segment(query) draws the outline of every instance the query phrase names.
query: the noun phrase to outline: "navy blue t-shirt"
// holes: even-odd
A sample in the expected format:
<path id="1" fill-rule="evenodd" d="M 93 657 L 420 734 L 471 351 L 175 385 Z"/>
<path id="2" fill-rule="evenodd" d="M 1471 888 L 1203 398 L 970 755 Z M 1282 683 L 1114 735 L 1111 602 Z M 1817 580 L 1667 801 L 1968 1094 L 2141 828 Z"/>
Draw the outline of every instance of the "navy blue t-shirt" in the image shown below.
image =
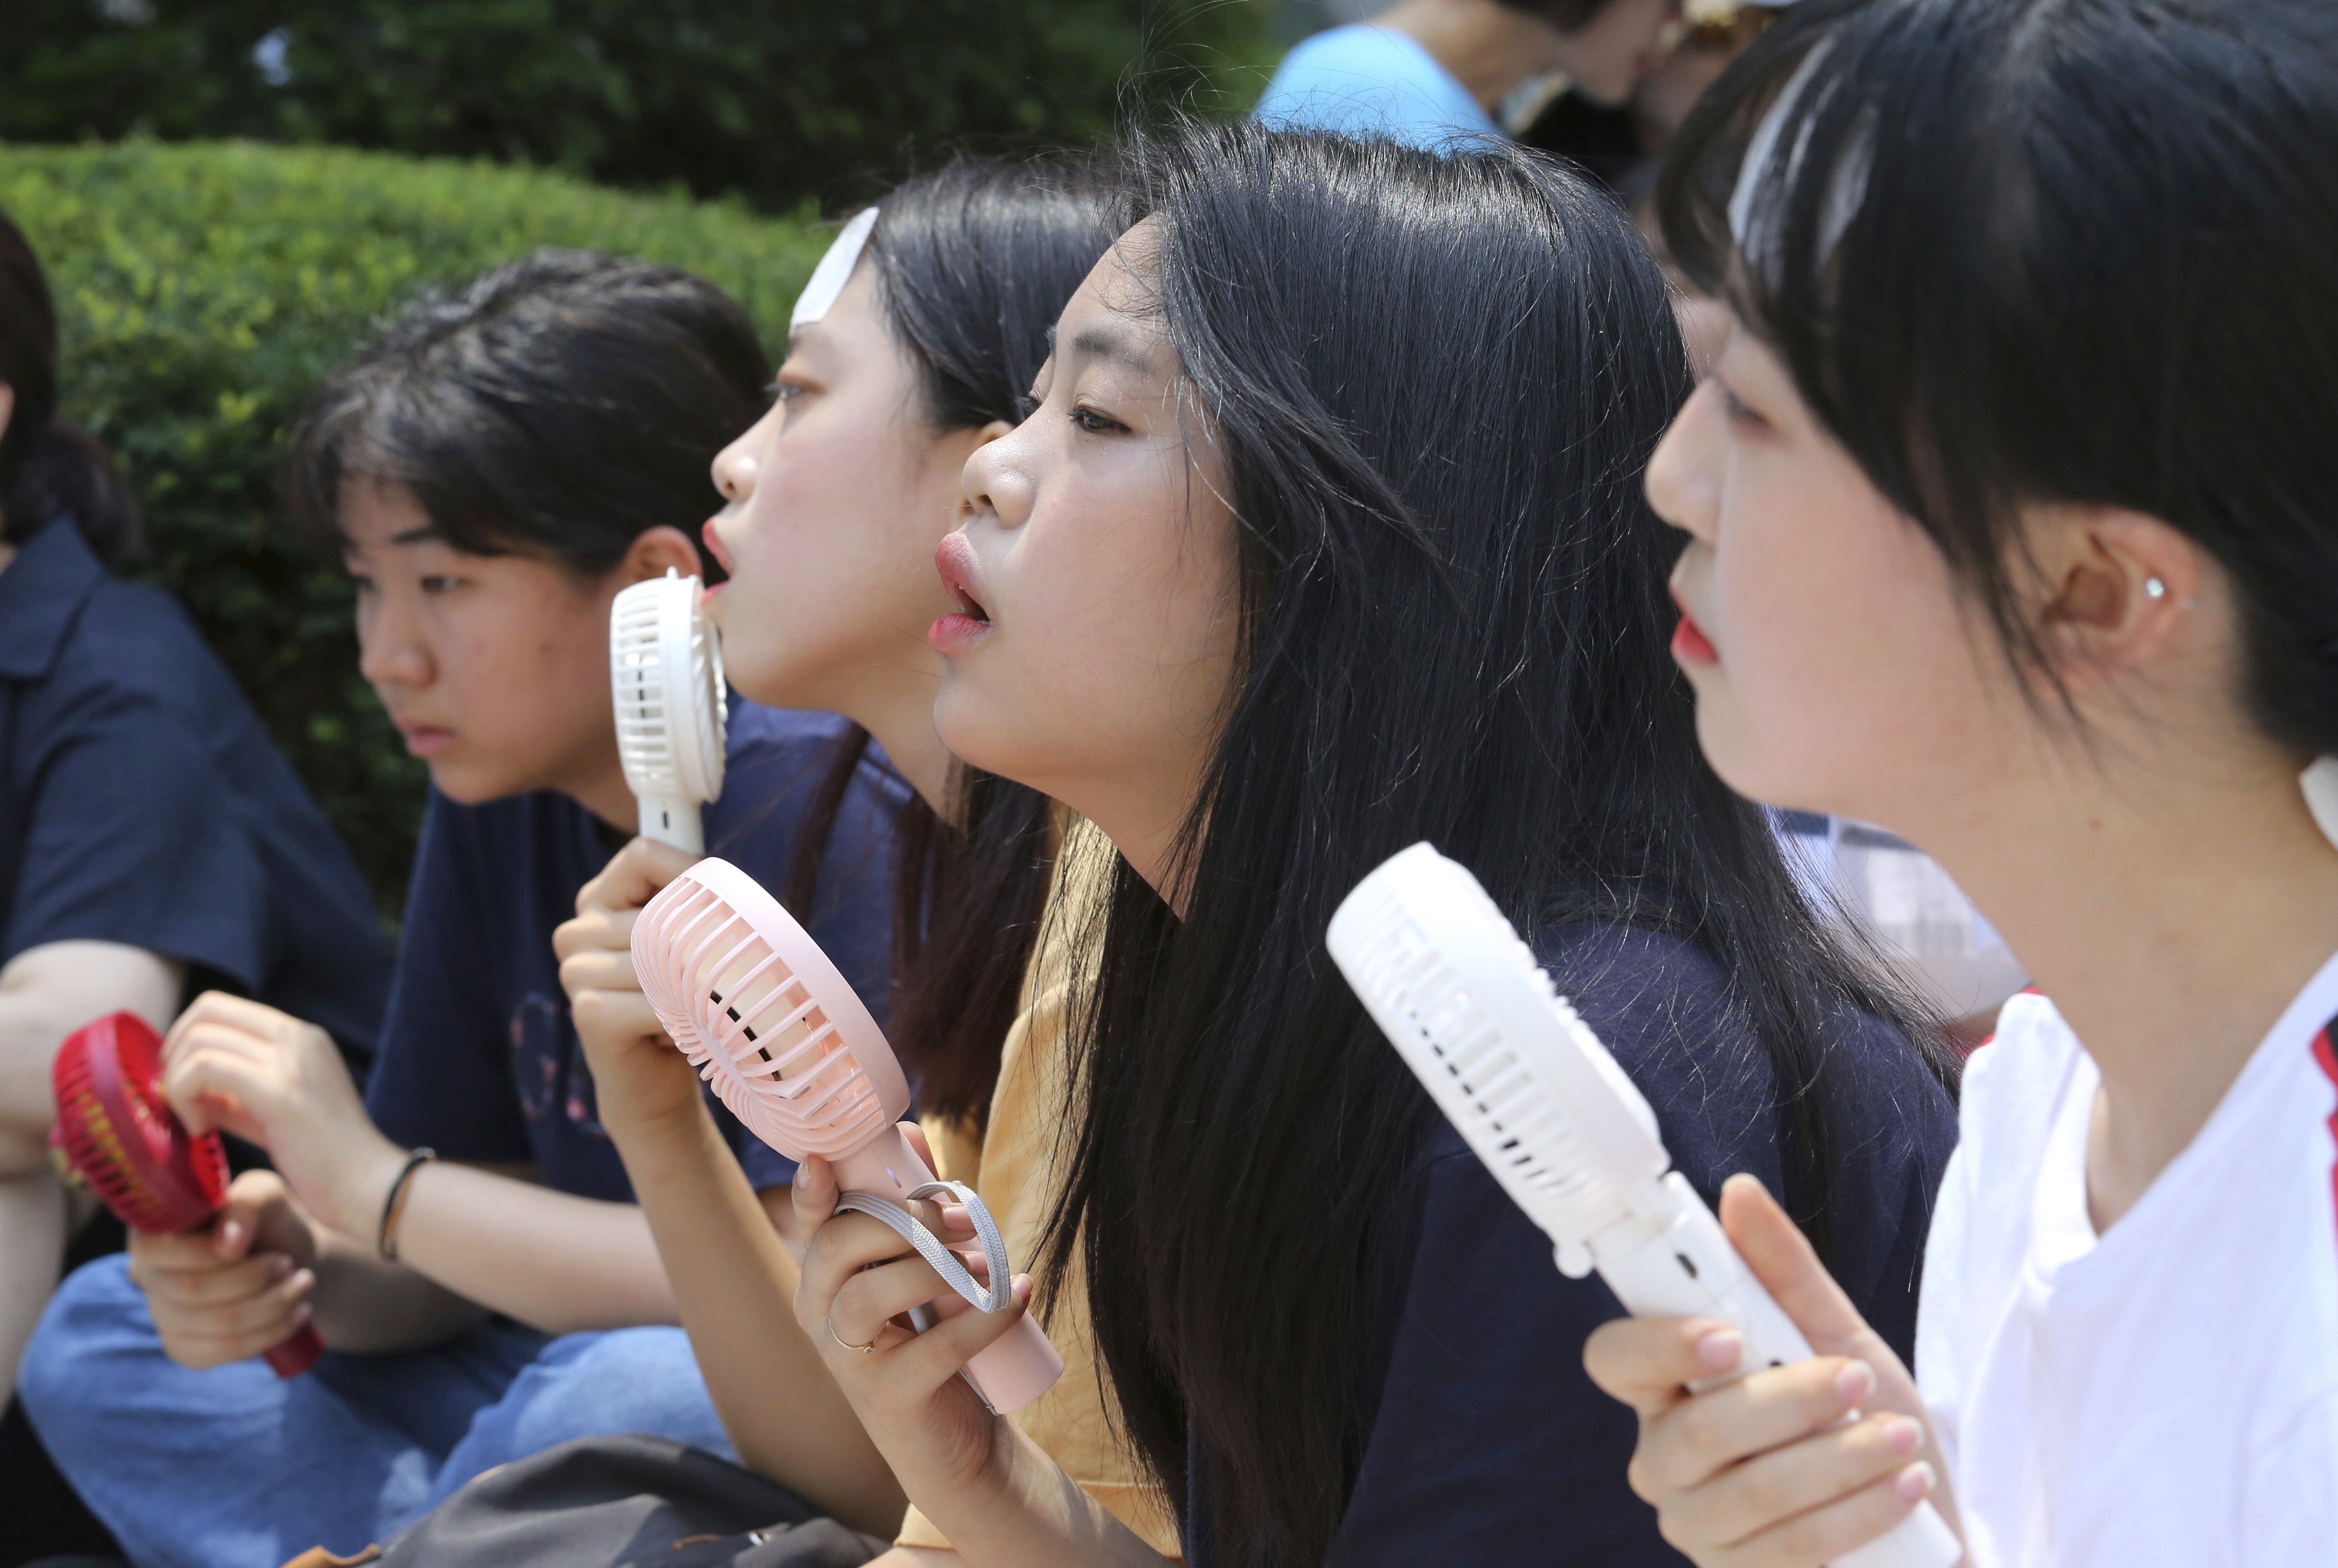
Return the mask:
<path id="1" fill-rule="evenodd" d="M 593 1085 L 558 977 L 552 932 L 574 915 L 577 891 L 608 862 L 615 840 L 584 807 L 562 793 L 539 792 L 467 808 L 432 790 L 413 873 L 394 986 L 366 1102 L 375 1122 L 390 1139 L 467 1162 L 533 1164 L 545 1185 L 574 1195 L 625 1202 L 633 1195 L 619 1156 L 597 1118 Z M 708 853 L 731 860 L 774 892 L 785 886 L 800 821 L 829 769 L 844 721 L 834 716 L 762 708 L 732 698 L 723 795 L 702 814 Z M 873 745 L 860 765 L 822 860 L 820 899 L 805 926 L 881 1022 L 889 995 L 893 819 L 909 789 Z M 717 1118 L 757 1189 L 788 1183 L 795 1168 L 716 1105 Z"/>
<path id="2" fill-rule="evenodd" d="M 230 677 L 176 602 L 162 591 L 109 576 L 69 519 L 52 523 L 27 541 L 0 575 L 0 964 L 37 946 L 71 938 L 123 943 L 187 964 L 193 985 L 221 984 L 327 1028 L 360 1074 L 371 1052 L 388 985 L 390 958 L 372 898 L 352 859 Z"/>
<path id="3" fill-rule="evenodd" d="M 1572 1280 L 1557 1272 L 1549 1240 L 1509 1200 L 1457 1132 L 1441 1124 L 1392 1220 L 1414 1240 L 1392 1292 L 1392 1328 L 1379 1357 L 1378 1411 L 1327 1568 L 1416 1568 L 1431 1562 L 1621 1568 L 1684 1562 L 1658 1536 L 1654 1512 L 1629 1492 L 1625 1473 L 1637 1436 L 1635 1415 L 1592 1386 L 1581 1362 L 1587 1335 L 1622 1309 L 1598 1277 Z M 1537 956 L 1653 1105 L 1675 1166 L 1710 1203 L 1729 1174 L 1748 1171 L 1776 1193 L 1783 1188 L 1768 1058 L 1710 957 L 1683 940 L 1631 928 L 1580 924 L 1546 934 Z M 1853 1302 L 1904 1357 L 1911 1353 L 1917 1285 L 1932 1201 L 1957 1134 L 1953 1103 L 1902 1036 L 1872 1020 L 1852 1018 L 1832 1039 L 1835 1139 L 1829 1194 L 1834 1272 Z M 1196 1568 L 1211 1563 L 1209 1480 L 1198 1452 L 1188 1456 L 1187 1561 Z"/>

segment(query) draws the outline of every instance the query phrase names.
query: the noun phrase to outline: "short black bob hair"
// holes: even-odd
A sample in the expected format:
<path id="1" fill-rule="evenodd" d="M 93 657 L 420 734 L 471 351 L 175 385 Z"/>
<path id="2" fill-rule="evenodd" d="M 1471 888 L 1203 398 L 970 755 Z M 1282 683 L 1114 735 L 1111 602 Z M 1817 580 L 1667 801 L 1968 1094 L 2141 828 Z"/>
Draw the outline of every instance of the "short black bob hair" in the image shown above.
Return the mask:
<path id="1" fill-rule="evenodd" d="M 1743 321 L 1779 352 L 1808 405 L 1884 495 L 1922 526 L 1981 605 L 2019 668 L 2046 673 L 2018 602 L 2023 502 L 2117 505 L 2165 520 L 2208 551 L 2235 585 L 2245 647 L 2247 699 L 2267 735 L 2306 754 L 2338 750 L 2338 471 L 2328 454 L 2338 422 L 2338 29 L 2327 0 L 1806 0 L 1734 64 L 1684 125 L 1658 192 L 1665 239 L 1691 279 L 1729 299 Z M 1749 147 L 1771 147 L 1739 191 Z"/>
<path id="2" fill-rule="evenodd" d="M 284 473 L 285 503 L 297 523 L 338 544 L 342 483 L 359 477 L 408 488 L 446 544 L 474 554 L 539 554 L 586 576 L 613 571 L 644 529 L 668 524 L 692 536 L 722 502 L 710 475 L 713 457 L 766 409 L 771 367 L 751 318 L 715 285 L 679 270 L 583 250 L 545 249 L 487 273 L 454 293 L 427 296 L 402 312 L 315 395 L 290 438 Z"/>

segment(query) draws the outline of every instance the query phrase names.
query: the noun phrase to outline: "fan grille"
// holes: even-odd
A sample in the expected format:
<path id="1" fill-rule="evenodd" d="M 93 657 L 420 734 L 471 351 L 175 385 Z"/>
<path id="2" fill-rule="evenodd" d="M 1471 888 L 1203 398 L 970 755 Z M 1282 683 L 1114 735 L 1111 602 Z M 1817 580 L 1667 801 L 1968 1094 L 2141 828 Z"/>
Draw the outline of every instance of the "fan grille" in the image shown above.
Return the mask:
<path id="1" fill-rule="evenodd" d="M 909 1095 L 889 1050 L 856 995 L 778 903 L 726 863 L 710 859 L 675 880 L 645 906 L 634 929 L 634 950 L 637 973 L 662 1024 L 735 1116 L 759 1137 L 791 1158 L 843 1156 L 870 1141 L 907 1110 Z M 702 876 L 715 867 L 730 874 L 726 878 Z"/>
<path id="2" fill-rule="evenodd" d="M 699 581 L 671 574 L 632 585 L 618 595 L 612 608 L 612 691 L 621 760 L 629 787 L 637 797 L 708 801 L 720 795 L 728 703 L 719 642 L 701 607 Z"/>
<path id="3" fill-rule="evenodd" d="M 191 1135 L 162 1098 L 160 1040 L 147 1024 L 126 1012 L 87 1024 L 65 1040 L 52 1069 L 58 1110 L 54 1141 L 70 1166 L 118 1218 L 134 1229 L 152 1233 L 176 1233 L 203 1225 L 225 1202 L 228 1171 L 223 1148 L 216 1134 Z"/>
<path id="4" fill-rule="evenodd" d="M 1557 1240 L 1577 1240 L 1604 1228 L 1626 1211 L 1625 1195 L 1607 1179 L 1572 1111 L 1535 1060 L 1536 1052 L 1573 1049 L 1562 1034 L 1581 1025 L 1525 945 L 1470 877 L 1466 889 L 1437 886 L 1433 916 L 1407 896 L 1402 869 L 1390 863 L 1366 879 L 1343 905 L 1332 926 L 1331 951 L 1366 1007 L 1438 1103 L 1515 1201 Z M 1448 950 L 1455 942 L 1496 958 L 1467 976 Z"/>

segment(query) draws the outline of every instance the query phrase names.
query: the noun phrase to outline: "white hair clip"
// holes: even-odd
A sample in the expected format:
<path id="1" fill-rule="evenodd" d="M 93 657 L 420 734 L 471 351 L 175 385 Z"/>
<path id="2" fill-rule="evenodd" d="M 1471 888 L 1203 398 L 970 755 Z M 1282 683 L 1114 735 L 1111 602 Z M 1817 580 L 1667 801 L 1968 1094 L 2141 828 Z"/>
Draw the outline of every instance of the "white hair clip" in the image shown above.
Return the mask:
<path id="1" fill-rule="evenodd" d="M 845 289 L 879 218 L 879 208 L 871 207 L 863 210 L 846 223 L 819 263 L 795 302 L 791 318 L 791 330 L 823 318 Z"/>

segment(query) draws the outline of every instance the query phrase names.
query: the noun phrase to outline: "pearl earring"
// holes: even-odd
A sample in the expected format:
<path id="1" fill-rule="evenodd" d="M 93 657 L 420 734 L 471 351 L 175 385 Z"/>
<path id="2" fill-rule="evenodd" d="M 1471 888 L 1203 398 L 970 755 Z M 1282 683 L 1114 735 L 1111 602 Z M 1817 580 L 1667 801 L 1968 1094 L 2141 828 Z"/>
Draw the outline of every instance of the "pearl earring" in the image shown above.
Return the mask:
<path id="1" fill-rule="evenodd" d="M 2147 597 L 2155 601 L 2162 599 L 2166 595 L 2166 586 L 2163 580 L 2156 575 L 2147 577 L 2144 585 L 2144 590 Z"/>

